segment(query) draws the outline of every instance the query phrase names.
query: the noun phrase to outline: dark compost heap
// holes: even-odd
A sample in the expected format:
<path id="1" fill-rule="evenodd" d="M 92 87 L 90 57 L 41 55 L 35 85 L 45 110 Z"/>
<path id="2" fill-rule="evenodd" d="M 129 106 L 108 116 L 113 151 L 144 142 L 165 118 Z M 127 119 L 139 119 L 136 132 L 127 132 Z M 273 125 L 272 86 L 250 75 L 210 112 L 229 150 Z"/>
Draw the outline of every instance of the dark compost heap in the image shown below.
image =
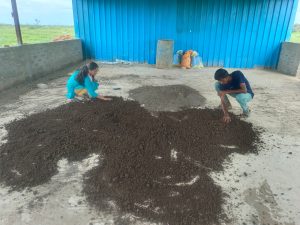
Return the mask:
<path id="1" fill-rule="evenodd" d="M 73 161 L 83 159 L 92 153 L 98 153 L 104 156 L 104 161 L 85 174 L 84 187 L 83 191 L 91 205 L 101 210 L 108 209 L 107 201 L 112 200 L 117 204 L 121 212 L 128 212 L 148 220 L 174 225 L 195 224 L 217 224 L 222 213 L 223 194 L 221 188 L 217 186 L 208 174 L 212 171 L 222 170 L 222 164 L 225 158 L 233 152 L 244 153 L 255 152 L 258 135 L 249 123 L 240 120 L 232 115 L 233 120 L 229 125 L 225 125 L 220 121 L 221 112 L 217 110 L 203 109 L 188 109 L 178 112 L 160 112 L 157 117 L 152 116 L 149 112 L 134 101 L 125 101 L 120 98 L 114 98 L 112 102 L 93 101 L 82 103 L 72 103 L 25 118 L 11 123 L 6 126 L 8 133 L 8 142 L 0 147 L 0 181 L 14 189 L 21 189 L 38 185 L 47 182 L 57 171 L 57 161 L 63 158 Z M 239 147 L 234 149 L 223 147 L 235 145 Z M 177 156 L 170 156 L 176 152 Z"/>

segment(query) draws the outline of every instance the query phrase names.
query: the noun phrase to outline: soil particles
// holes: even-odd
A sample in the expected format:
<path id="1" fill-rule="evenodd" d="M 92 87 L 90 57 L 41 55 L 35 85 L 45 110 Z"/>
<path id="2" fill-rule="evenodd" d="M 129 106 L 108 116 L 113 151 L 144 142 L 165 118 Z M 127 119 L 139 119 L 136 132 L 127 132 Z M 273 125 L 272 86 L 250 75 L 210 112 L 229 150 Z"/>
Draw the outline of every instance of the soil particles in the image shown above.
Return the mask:
<path id="1" fill-rule="evenodd" d="M 176 111 L 188 108 L 195 107 L 203 106 L 206 100 L 202 95 L 200 95 L 198 91 L 192 88 L 185 85 L 170 85 L 166 86 L 144 86 L 134 89 L 129 92 L 129 97 L 137 101 L 147 109 L 151 111 Z"/>
<path id="2" fill-rule="evenodd" d="M 180 225 L 207 224 L 219 224 L 223 213 L 222 206 L 225 197 L 220 187 L 216 185 L 208 173 L 214 171 L 220 171 L 225 158 L 233 152 L 242 153 L 255 153 L 259 139 L 258 134 L 249 123 L 240 120 L 232 114 L 232 122 L 226 125 L 221 122 L 222 114 L 220 110 L 202 109 L 188 109 L 177 112 L 159 112 L 156 117 L 135 101 L 125 101 L 121 98 L 113 98 L 113 101 L 91 101 L 70 103 L 48 111 L 31 115 L 26 118 L 12 122 L 6 126 L 8 131 L 7 142 L 0 147 L 0 181 L 15 190 L 20 190 L 42 184 L 50 180 L 57 172 L 57 161 L 63 158 L 73 161 L 81 160 L 93 153 L 99 154 L 103 160 L 100 164 L 85 174 L 83 192 L 91 206 L 102 211 L 111 210 L 112 203 L 119 213 L 130 213 L 146 221 L 157 222 L 164 224 Z"/>

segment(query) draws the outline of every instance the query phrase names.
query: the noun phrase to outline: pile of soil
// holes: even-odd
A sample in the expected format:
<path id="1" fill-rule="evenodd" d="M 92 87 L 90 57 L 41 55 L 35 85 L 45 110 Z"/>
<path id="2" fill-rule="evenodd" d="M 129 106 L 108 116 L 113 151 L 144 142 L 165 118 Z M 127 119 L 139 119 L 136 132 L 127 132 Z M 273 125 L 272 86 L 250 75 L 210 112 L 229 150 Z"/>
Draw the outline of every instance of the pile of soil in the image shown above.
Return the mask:
<path id="1" fill-rule="evenodd" d="M 128 212 L 151 221 L 174 225 L 211 224 L 218 224 L 221 215 L 224 196 L 220 187 L 216 185 L 209 175 L 211 171 L 221 170 L 224 159 L 233 152 L 243 153 L 256 152 L 256 144 L 258 140 L 258 133 L 253 130 L 252 125 L 240 120 L 232 115 L 232 122 L 228 125 L 224 125 L 221 121 L 221 112 L 217 110 L 200 109 L 189 109 L 178 112 L 160 112 L 156 118 L 134 101 L 125 101 L 121 98 L 114 98 L 112 102 L 94 101 L 79 103 L 72 103 L 18 120 L 7 125 L 8 133 L 8 142 L 0 147 L 0 180 L 14 189 L 21 189 L 38 185 L 47 182 L 57 171 L 57 162 L 64 157 L 72 161 L 85 159 L 90 153 L 98 153 L 104 157 L 105 161 L 85 174 L 84 187 L 84 192 L 90 204 L 100 210 L 110 210 L 110 202 L 114 202 L 122 213 Z M 238 148 L 225 147 L 234 145 Z"/>
<path id="2" fill-rule="evenodd" d="M 202 106 L 205 104 L 206 100 L 198 91 L 188 86 L 184 85 L 169 85 L 167 86 L 144 86 L 134 89 L 129 92 L 129 97 L 137 101 L 141 104 L 147 109 L 151 111 L 177 111 L 181 109 L 185 109 L 189 108 Z"/>

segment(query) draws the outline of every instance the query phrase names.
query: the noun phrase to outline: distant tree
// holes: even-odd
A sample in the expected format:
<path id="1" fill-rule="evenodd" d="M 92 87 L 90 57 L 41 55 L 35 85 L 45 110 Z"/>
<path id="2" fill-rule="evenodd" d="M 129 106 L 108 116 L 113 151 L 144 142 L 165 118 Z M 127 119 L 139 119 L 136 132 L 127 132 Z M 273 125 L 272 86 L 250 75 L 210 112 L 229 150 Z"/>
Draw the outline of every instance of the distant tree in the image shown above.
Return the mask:
<path id="1" fill-rule="evenodd" d="M 33 20 L 35 21 L 35 25 L 38 26 L 40 25 L 40 20 L 38 19 Z"/>

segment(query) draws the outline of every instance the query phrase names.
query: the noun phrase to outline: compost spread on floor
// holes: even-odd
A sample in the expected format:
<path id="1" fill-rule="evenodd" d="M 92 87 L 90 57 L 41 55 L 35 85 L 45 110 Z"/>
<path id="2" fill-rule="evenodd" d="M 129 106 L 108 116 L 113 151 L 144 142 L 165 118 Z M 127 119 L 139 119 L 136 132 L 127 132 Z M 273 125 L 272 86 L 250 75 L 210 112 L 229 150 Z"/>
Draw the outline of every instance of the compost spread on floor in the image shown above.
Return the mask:
<path id="1" fill-rule="evenodd" d="M 39 185 L 49 181 L 57 172 L 57 162 L 61 159 L 65 158 L 71 161 L 82 160 L 94 152 L 103 159 L 98 165 L 85 174 L 83 192 L 91 206 L 101 210 L 110 210 L 110 203 L 114 201 L 120 213 L 129 213 L 146 220 L 174 225 L 209 224 L 218 224 L 222 213 L 222 205 L 224 198 L 221 188 L 215 184 L 209 173 L 222 170 L 222 164 L 228 155 L 235 152 L 243 154 L 256 152 L 258 139 L 258 134 L 249 123 L 242 121 L 232 114 L 232 122 L 227 125 L 221 122 L 222 114 L 220 110 L 202 109 L 187 109 L 177 112 L 160 112 L 154 116 L 136 101 L 126 101 L 121 98 L 113 98 L 113 102 L 93 101 L 71 103 L 12 122 L 6 126 L 8 131 L 7 142 L 0 147 L 0 181 L 14 190 L 18 190 Z"/>

